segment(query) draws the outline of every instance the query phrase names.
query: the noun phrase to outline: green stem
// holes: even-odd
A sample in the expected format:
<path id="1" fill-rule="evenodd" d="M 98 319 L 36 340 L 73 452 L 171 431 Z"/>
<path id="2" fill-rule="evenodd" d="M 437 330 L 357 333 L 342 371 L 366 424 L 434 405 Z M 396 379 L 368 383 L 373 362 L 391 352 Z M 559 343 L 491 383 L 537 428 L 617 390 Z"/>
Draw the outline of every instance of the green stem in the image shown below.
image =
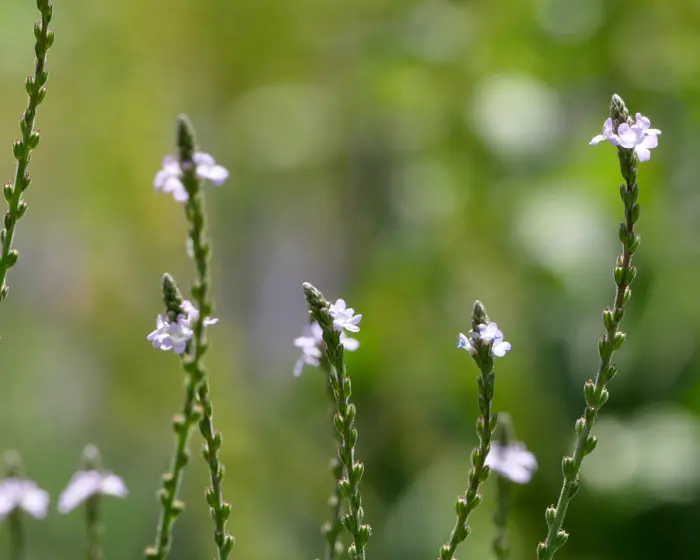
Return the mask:
<path id="1" fill-rule="evenodd" d="M 103 560 L 103 555 L 101 547 L 101 538 L 103 529 L 100 518 L 99 506 L 100 498 L 99 494 L 95 494 L 86 501 L 86 524 L 88 544 L 87 560 Z"/>
<path id="2" fill-rule="evenodd" d="M 324 524 L 322 529 L 326 539 L 326 544 L 324 560 L 334 560 L 342 549 L 342 544 L 340 536 L 343 526 L 341 521 L 343 514 L 343 496 L 340 487 L 340 481 L 346 474 L 345 468 L 338 458 L 338 452 L 336 452 L 336 456 L 331 463 L 330 469 L 333 476 L 334 484 L 333 492 L 329 499 L 329 503 L 331 510 L 330 520 Z M 335 414 L 335 400 L 333 392 L 333 388 L 330 380 L 331 369 L 328 360 L 324 357 L 322 364 L 322 369 L 326 372 L 327 389 L 333 406 L 332 418 Z M 342 444 L 341 436 L 335 431 L 338 450 Z"/>
<path id="3" fill-rule="evenodd" d="M 159 493 L 160 502 L 162 506 L 158 523 L 155 544 L 146 550 L 146 557 L 150 560 L 163 560 L 168 556 L 172 543 L 172 532 L 176 517 L 183 511 L 184 505 L 177 497 L 181 484 L 184 469 L 189 460 L 189 440 L 192 426 L 201 416 L 196 403 L 196 390 L 197 380 L 193 375 L 188 375 L 186 385 L 185 397 L 181 415 L 176 416 L 173 421 L 173 426 L 176 436 L 176 440 L 170 469 L 163 477 L 163 486 Z"/>
<path id="4" fill-rule="evenodd" d="M 619 235 L 624 251 L 618 258 L 614 272 L 614 276 L 617 287 L 613 308 L 606 308 L 603 313 L 606 332 L 599 342 L 600 363 L 595 378 L 586 382 L 584 392 L 587 404 L 582 417 L 576 421 L 576 430 L 578 437 L 573 456 L 563 458 L 563 483 L 556 506 L 548 508 L 546 514 L 548 532 L 545 541 L 539 544 L 537 551 L 539 560 L 551 560 L 558 549 L 562 547 L 568 538 L 568 533 L 562 529 L 567 510 L 579 487 L 579 473 L 585 456 L 592 452 L 597 443 L 597 438 L 591 436 L 591 432 L 600 409 L 608 399 L 607 383 L 616 375 L 617 370 L 611 363 L 614 352 L 619 349 L 626 337 L 618 328 L 624 315 L 624 307 L 631 295 L 630 285 L 636 274 L 636 269 L 632 264 L 632 258 L 639 244 L 639 237 L 635 232 L 634 227 L 639 215 L 638 190 L 636 183 L 636 161 L 632 151 L 620 148 L 619 153 L 622 172 L 627 182 L 619 188 L 624 206 L 625 222 L 620 224 Z"/>
<path id="5" fill-rule="evenodd" d="M 459 496 L 456 503 L 457 520 L 451 533 L 449 541 L 442 546 L 439 552 L 438 560 L 451 560 L 459 544 L 467 538 L 471 530 L 468 524 L 469 515 L 479 504 L 482 498 L 478 491 L 481 484 L 488 476 L 490 469 L 485 466 L 485 461 L 490 449 L 490 445 L 492 434 L 496 426 L 496 417 L 492 416 L 491 411 L 495 378 L 493 370 L 493 358 L 489 355 L 490 347 L 486 347 L 486 354 L 480 348 L 480 375 L 478 379 L 480 416 L 477 420 L 476 429 L 479 440 L 479 446 L 472 451 L 472 468 L 469 474 L 468 487 L 464 494 Z"/>
<path id="6" fill-rule="evenodd" d="M 351 380 L 347 374 L 344 358 L 344 350 L 340 340 L 340 333 L 334 329 L 332 319 L 329 314 L 329 304 L 318 290 L 306 282 L 303 286 L 310 312 L 322 328 L 326 351 L 326 356 L 331 367 L 329 378 L 335 402 L 336 410 L 333 420 L 336 430 L 340 437 L 338 456 L 345 469 L 345 476 L 338 482 L 342 495 L 348 499 L 349 513 L 341 518 L 345 528 L 353 536 L 353 541 L 348 550 L 351 560 L 366 560 L 366 545 L 371 535 L 371 527 L 367 524 L 363 524 L 364 512 L 359 485 L 364 473 L 364 463 L 355 460 L 355 445 L 358 435 L 355 425 L 356 407 L 350 402 L 351 392 Z"/>
<path id="7" fill-rule="evenodd" d="M 17 164 L 14 182 L 5 186 L 4 193 L 9 208 L 4 218 L 4 228 L 0 232 L 0 243 L 2 247 L 2 253 L 0 257 L 0 302 L 6 297 L 9 289 L 6 283 L 7 271 L 18 261 L 19 253 L 12 246 L 16 224 L 26 211 L 27 206 L 22 199 L 22 194 L 30 184 L 31 178 L 27 172 L 32 150 L 37 147 L 39 140 L 39 133 L 34 130 L 37 108 L 45 97 L 47 91 L 45 86 L 49 73 L 45 70 L 47 59 L 47 53 L 54 40 L 54 33 L 48 26 L 52 16 L 52 6 L 49 0 L 37 0 L 37 6 L 41 14 L 41 21 L 35 25 L 34 31 L 36 40 L 35 47 L 35 64 L 34 75 L 26 79 L 25 88 L 28 98 L 28 105 L 20 121 L 21 139 L 14 142 L 13 149 Z"/>
<path id="8" fill-rule="evenodd" d="M 182 116 L 178 123 L 178 144 L 183 172 L 183 184 L 189 196 L 185 206 L 186 217 L 189 224 L 189 237 L 192 243 L 193 256 L 197 272 L 197 279 L 191 291 L 195 305 L 199 310 L 199 316 L 193 327 L 193 335 L 183 362 L 185 369 L 196 382 L 197 397 L 202 411 L 202 417 L 199 423 L 199 429 L 205 440 L 202 454 L 209 468 L 210 478 L 210 486 L 206 492 L 206 497 L 214 524 L 214 538 L 218 553 L 219 560 L 225 560 L 229 555 L 234 544 L 234 538 L 226 531 L 226 525 L 231 509 L 230 504 L 223 499 L 222 483 L 224 475 L 224 468 L 219 458 L 222 439 L 221 433 L 214 429 L 213 408 L 208 377 L 202 358 L 207 351 L 208 345 L 204 321 L 212 312 L 213 306 L 209 296 L 210 282 L 209 263 L 210 247 L 206 238 L 206 216 L 203 205 L 200 182 L 196 175 L 193 159 L 194 151 L 194 135 L 190 123 Z"/>
<path id="9" fill-rule="evenodd" d="M 10 560 L 24 560 L 26 555 L 25 556 L 24 534 L 22 524 L 22 513 L 19 508 L 15 508 L 9 516 L 10 550 Z"/>

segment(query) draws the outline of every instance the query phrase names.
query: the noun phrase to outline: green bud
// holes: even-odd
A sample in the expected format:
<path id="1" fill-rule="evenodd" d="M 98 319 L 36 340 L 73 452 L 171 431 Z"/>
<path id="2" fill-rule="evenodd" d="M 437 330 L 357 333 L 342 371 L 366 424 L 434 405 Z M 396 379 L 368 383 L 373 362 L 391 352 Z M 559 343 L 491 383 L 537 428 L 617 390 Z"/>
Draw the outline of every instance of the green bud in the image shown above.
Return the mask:
<path id="1" fill-rule="evenodd" d="M 592 436 L 587 439 L 585 444 L 584 445 L 584 455 L 588 455 L 589 454 L 594 450 L 596 446 L 598 441 L 597 437 L 593 436 Z"/>
<path id="2" fill-rule="evenodd" d="M 626 338 L 626 334 L 618 331 L 615 334 L 612 341 L 613 349 L 616 350 L 620 348 L 624 342 Z"/>
<path id="3" fill-rule="evenodd" d="M 605 327 L 607 331 L 613 331 L 616 327 L 612 310 L 609 308 L 605 308 L 603 312 L 603 318 Z"/>
<path id="4" fill-rule="evenodd" d="M 549 507 L 547 507 L 545 513 L 545 517 L 548 527 L 551 527 L 555 520 L 557 511 L 555 507 L 553 505 Z"/>
<path id="5" fill-rule="evenodd" d="M 562 463 L 562 467 L 563 473 L 566 479 L 570 481 L 575 479 L 577 474 L 577 470 L 575 462 L 573 458 L 568 456 L 563 458 Z"/>
<path id="6" fill-rule="evenodd" d="M 586 425 L 586 422 L 584 418 L 580 418 L 576 421 L 575 426 L 575 432 L 579 435 L 581 434 L 583 430 Z"/>

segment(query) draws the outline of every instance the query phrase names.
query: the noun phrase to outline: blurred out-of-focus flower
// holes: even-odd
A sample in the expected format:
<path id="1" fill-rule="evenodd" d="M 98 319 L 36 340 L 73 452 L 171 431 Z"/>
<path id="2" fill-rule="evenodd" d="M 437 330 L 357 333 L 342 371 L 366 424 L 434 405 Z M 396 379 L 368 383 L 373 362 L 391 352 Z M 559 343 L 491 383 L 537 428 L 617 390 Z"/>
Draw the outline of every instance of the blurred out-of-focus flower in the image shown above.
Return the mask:
<path id="1" fill-rule="evenodd" d="M 313 323 L 305 326 L 302 335 L 294 340 L 294 346 L 301 349 L 301 354 L 294 367 L 294 375 L 297 376 L 301 375 L 304 364 L 316 367 L 320 366 L 320 361 L 322 354 L 323 343 L 322 330 L 317 321 Z M 349 351 L 355 351 L 359 346 L 359 340 L 348 337 L 343 330 L 340 335 L 340 341 L 344 348 Z"/>
<path id="2" fill-rule="evenodd" d="M 184 202 L 188 200 L 188 194 L 182 182 L 182 171 L 180 163 L 178 159 L 168 155 L 163 160 L 163 165 L 154 178 L 154 184 L 156 192 L 171 193 L 177 202 Z M 203 152 L 195 152 L 193 155 L 193 161 L 196 167 L 196 174 L 199 179 L 203 180 L 207 180 L 218 186 L 224 183 L 230 174 L 223 166 L 217 165 L 213 157 Z"/>
<path id="3" fill-rule="evenodd" d="M 46 514 L 49 502 L 49 496 L 47 492 L 39 488 L 36 483 L 30 480 L 15 477 L 11 477 L 0 481 L 0 521 L 19 507 L 31 515 L 36 518 L 43 518 Z"/>
<path id="4" fill-rule="evenodd" d="M 524 444 L 515 442 L 503 445 L 498 442 L 492 442 L 490 446 L 490 451 L 484 463 L 501 476 L 516 483 L 523 484 L 529 482 L 533 474 L 537 468 L 537 462 L 535 456 L 527 450 Z"/>
<path id="5" fill-rule="evenodd" d="M 59 498 L 58 509 L 60 513 L 67 513 L 88 499 L 95 495 L 110 495 L 124 498 L 129 493 L 122 479 L 113 473 L 96 470 L 77 471 L 71 479 L 67 487 L 61 494 Z"/>
<path id="6" fill-rule="evenodd" d="M 189 300 L 183 300 L 182 307 L 186 314 L 179 314 L 176 321 L 171 321 L 167 315 L 163 314 L 158 315 L 156 323 L 156 329 L 147 336 L 147 340 L 151 341 L 154 347 L 165 351 L 172 350 L 177 354 L 181 354 L 185 351 L 187 343 L 193 335 L 193 330 L 194 324 L 199 320 L 199 312 Z M 212 318 L 206 317 L 203 321 L 204 326 L 215 324 L 218 322 L 218 318 Z"/>

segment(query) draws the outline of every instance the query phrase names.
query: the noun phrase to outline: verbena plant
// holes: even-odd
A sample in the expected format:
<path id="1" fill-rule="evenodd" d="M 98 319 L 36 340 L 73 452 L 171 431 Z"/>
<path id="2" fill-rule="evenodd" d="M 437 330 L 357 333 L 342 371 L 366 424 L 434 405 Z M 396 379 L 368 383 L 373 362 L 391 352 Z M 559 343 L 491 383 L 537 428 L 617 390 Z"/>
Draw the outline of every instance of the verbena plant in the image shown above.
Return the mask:
<path id="1" fill-rule="evenodd" d="M 165 273 L 161 279 L 162 306 L 156 320 L 156 329 L 145 337 L 156 349 L 176 353 L 185 378 L 183 402 L 172 422 L 174 445 L 171 462 L 157 493 L 160 507 L 153 543 L 144 550 L 146 559 L 165 560 L 173 547 L 175 522 L 185 507 L 178 495 L 190 456 L 190 438 L 196 426 L 203 439 L 202 455 L 210 475 L 204 495 L 212 522 L 213 548 L 219 560 L 224 560 L 232 554 L 235 540 L 226 527 L 232 506 L 223 497 L 224 468 L 219 457 L 223 435 L 215 428 L 212 390 L 204 361 L 208 345 L 207 329 L 219 321 L 213 315 L 210 272 L 211 242 L 207 235 L 204 201 L 205 184 L 220 185 L 228 179 L 228 171 L 197 146 L 192 126 L 184 116 L 177 119 L 175 155 L 166 157 L 153 183 L 157 192 L 171 195 L 184 208 L 188 253 L 194 265 L 194 278 L 186 300 L 172 275 Z M 595 377 L 584 384 L 585 411 L 575 424 L 576 442 L 573 452 L 562 460 L 563 481 L 556 503 L 545 509 L 546 536 L 532 552 L 540 560 L 551 560 L 569 537 L 564 527 L 567 511 L 580 486 L 579 476 L 585 457 L 595 449 L 598 440 L 592 434 L 597 415 L 609 398 L 608 385 L 618 372 L 611 359 L 624 343 L 626 334 L 619 330 L 637 270 L 631 261 L 641 242 L 635 228 L 639 215 L 637 175 L 638 163 L 650 160 L 650 149 L 656 148 L 660 131 L 651 128 L 649 120 L 638 112 L 632 120 L 623 100 L 615 94 L 602 133 L 591 140 L 592 145 L 606 141 L 617 148 L 623 182 L 620 189 L 624 217 L 617 230 L 622 249 L 613 269 L 615 294 L 612 305 L 602 310 L 604 333 L 598 342 L 599 366 Z M 302 352 L 293 370 L 297 377 L 305 366 L 319 367 L 325 376 L 332 409 L 331 422 L 336 435 L 331 486 L 330 517 L 323 525 L 323 560 L 340 559 L 346 551 L 352 560 L 366 560 L 371 554 L 372 529 L 367 520 L 360 488 L 365 469 L 358 452 L 357 410 L 352 401 L 352 378 L 345 361 L 345 352 L 358 350 L 360 344 L 353 336 L 360 331 L 361 316 L 342 299 L 330 302 L 309 282 L 302 286 L 310 318 L 294 345 Z M 507 413 L 495 414 L 493 405 L 496 392 L 496 363 L 512 349 L 497 324 L 491 321 L 483 304 L 475 301 L 469 331 L 458 335 L 457 348 L 467 351 L 478 368 L 478 411 L 476 422 L 477 446 L 472 450 L 466 488 L 455 502 L 456 523 L 436 555 L 439 560 L 451 560 L 471 532 L 470 515 L 481 503 L 484 484 L 492 471 L 497 474 L 497 505 L 494 517 L 493 555 L 499 560 L 509 557 L 507 525 L 511 483 L 527 484 L 538 466 L 534 455 L 515 439 L 512 423 Z M 36 0 L 41 19 L 35 26 L 35 70 L 25 83 L 29 103 L 20 121 L 21 138 L 12 145 L 17 165 L 14 181 L 4 188 L 8 208 L 0 236 L 0 301 L 8 295 L 7 272 L 18 262 L 19 252 L 13 246 L 14 232 L 27 207 L 23 195 L 31 180 L 27 168 L 40 137 L 34 127 L 38 108 L 46 96 L 47 54 L 55 38 L 48 26 L 53 15 L 50 0 Z M 125 481 L 104 468 L 97 447 L 86 446 L 81 465 L 57 500 L 61 514 L 83 507 L 87 539 L 85 555 L 90 560 L 102 559 L 103 528 L 100 516 L 100 502 L 104 496 L 127 497 Z M 18 454 L 9 451 L 5 456 L 5 477 L 0 483 L 0 519 L 6 520 L 8 531 L 8 558 L 19 560 L 28 557 L 23 527 L 24 516 L 46 517 L 50 495 L 26 477 Z"/>

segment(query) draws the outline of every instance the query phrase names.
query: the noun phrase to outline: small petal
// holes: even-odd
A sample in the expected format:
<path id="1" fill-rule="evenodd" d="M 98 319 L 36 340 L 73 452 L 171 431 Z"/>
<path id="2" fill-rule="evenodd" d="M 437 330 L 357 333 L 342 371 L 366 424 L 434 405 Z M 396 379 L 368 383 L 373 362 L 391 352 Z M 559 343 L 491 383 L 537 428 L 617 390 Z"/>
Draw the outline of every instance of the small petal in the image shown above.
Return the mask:
<path id="1" fill-rule="evenodd" d="M 501 342 L 496 344 L 492 347 L 492 351 L 493 355 L 497 357 L 501 357 L 505 356 L 506 352 L 511 351 L 511 344 L 507 342 Z"/>
<path id="2" fill-rule="evenodd" d="M 121 477 L 118 476 L 112 473 L 102 473 L 101 493 L 105 495 L 111 495 L 119 497 L 124 497 L 129 493 Z"/>
<path id="3" fill-rule="evenodd" d="M 341 335 L 341 343 L 345 350 L 352 351 L 358 350 L 360 344 L 358 340 L 346 336 L 342 336 L 346 333 L 343 332 Z"/>

